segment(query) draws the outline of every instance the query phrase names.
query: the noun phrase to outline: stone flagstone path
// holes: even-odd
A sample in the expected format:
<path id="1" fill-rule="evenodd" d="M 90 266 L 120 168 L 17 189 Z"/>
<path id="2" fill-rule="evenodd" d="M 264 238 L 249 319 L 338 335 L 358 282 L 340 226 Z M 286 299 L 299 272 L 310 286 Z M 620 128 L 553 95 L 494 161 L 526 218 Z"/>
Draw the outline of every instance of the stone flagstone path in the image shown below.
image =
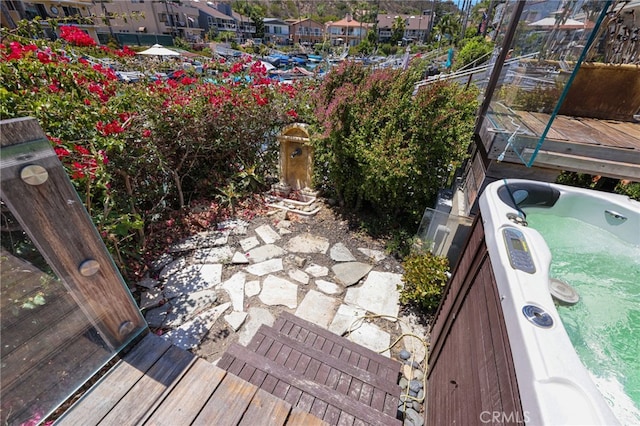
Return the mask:
<path id="1" fill-rule="evenodd" d="M 286 213 L 277 213 L 262 220 L 268 223 L 252 224 L 239 219 L 218 224 L 218 229 L 192 236 L 171 247 L 169 252 L 154 263 L 152 277 L 137 283 L 142 290 L 140 303 L 150 327 L 176 346 L 189 350 L 214 363 L 232 341 L 247 345 L 261 324 L 273 325 L 280 311 L 285 310 L 387 356 L 393 355 L 409 366 L 406 388 L 413 378 L 413 369 L 421 374 L 426 349 L 415 338 L 407 337 L 390 351 L 389 347 L 403 332 L 425 337 L 425 328 L 416 323 L 415 317 L 396 318 L 400 315 L 399 288 L 402 284 L 401 266 L 393 259 L 388 258 L 380 248 L 362 246 L 354 241 L 330 241 L 324 236 L 306 232 L 304 221 L 286 221 Z M 405 424 L 417 425 L 421 406 L 408 401 L 401 409 L 415 420 Z M 363 320 L 365 314 L 376 318 Z M 410 358 L 403 358 L 409 352 Z"/>

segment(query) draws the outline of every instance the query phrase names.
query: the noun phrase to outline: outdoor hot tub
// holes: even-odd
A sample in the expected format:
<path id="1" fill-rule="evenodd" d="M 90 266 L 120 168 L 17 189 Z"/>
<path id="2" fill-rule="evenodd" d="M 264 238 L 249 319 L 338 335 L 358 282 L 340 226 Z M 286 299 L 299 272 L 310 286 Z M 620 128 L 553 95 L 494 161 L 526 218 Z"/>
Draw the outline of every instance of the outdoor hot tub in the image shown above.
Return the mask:
<path id="1" fill-rule="evenodd" d="M 461 258 L 446 289 L 432 328 L 428 379 L 427 412 L 428 424 L 588 424 L 638 424 L 640 420 L 640 364 L 638 360 L 640 336 L 640 204 L 622 196 L 546 183 L 521 180 L 501 180 L 488 185 L 479 200 L 480 210 Z"/>

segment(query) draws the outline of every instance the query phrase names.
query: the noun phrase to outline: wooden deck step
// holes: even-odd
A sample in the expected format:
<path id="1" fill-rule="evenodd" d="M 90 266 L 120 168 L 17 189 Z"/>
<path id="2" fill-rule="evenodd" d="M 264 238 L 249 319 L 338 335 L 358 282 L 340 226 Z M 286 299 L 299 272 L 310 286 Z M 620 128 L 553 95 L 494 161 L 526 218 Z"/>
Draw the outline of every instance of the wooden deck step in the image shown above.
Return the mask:
<path id="1" fill-rule="evenodd" d="M 294 406 L 188 352 L 171 345 L 155 334 L 149 334 L 56 422 L 57 425 L 184 425 L 299 425 L 322 426 L 328 423 Z"/>
<path id="2" fill-rule="evenodd" d="M 373 374 L 384 377 L 389 381 L 397 384 L 401 370 L 401 364 L 372 350 L 344 338 L 330 331 L 287 312 L 283 312 L 273 326 L 276 330 L 308 346 L 320 349 L 324 352 L 348 362 Z"/>
<path id="3" fill-rule="evenodd" d="M 236 344 L 231 345 L 218 363 L 219 367 L 245 380 L 330 424 L 360 424 L 387 425 L 402 424 L 396 417 L 400 388 L 397 384 L 397 373 L 391 381 L 382 373 L 385 369 L 399 371 L 400 364 L 377 354 L 335 335 L 324 338 L 306 321 L 286 315 L 277 322 L 277 326 L 293 323 L 317 336 L 305 343 L 264 325 L 258 330 L 247 347 Z M 344 351 L 334 355 L 330 354 L 336 340 L 336 345 Z M 348 354 L 341 358 L 340 353 Z M 385 365 L 379 370 L 381 364 Z"/>

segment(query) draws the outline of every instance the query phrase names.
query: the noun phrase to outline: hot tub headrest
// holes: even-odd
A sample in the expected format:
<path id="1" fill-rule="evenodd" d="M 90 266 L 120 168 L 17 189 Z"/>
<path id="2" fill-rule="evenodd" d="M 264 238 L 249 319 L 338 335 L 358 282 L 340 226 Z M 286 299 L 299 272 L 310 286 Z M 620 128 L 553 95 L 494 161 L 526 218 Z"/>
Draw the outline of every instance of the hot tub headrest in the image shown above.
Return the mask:
<path id="1" fill-rule="evenodd" d="M 561 193 L 556 189 L 542 183 L 528 182 L 513 182 L 505 181 L 504 185 L 497 189 L 497 193 L 500 199 L 506 204 L 516 209 L 533 206 L 538 207 L 551 207 L 556 203 Z"/>

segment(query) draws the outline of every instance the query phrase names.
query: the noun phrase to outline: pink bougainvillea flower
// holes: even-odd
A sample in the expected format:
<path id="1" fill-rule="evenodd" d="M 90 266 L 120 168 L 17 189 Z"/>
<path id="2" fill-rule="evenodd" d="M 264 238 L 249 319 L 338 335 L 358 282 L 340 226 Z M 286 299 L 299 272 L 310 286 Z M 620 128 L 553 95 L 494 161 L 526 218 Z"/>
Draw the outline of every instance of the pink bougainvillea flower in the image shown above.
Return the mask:
<path id="1" fill-rule="evenodd" d="M 57 145 L 54 149 L 56 153 L 56 154 L 60 159 L 66 157 L 70 155 L 70 153 L 66 148 L 58 146 Z"/>
<path id="2" fill-rule="evenodd" d="M 71 44 L 76 46 L 80 46 L 89 47 L 97 45 L 96 41 L 81 29 L 77 27 L 73 26 L 60 26 L 60 37 L 65 40 Z"/>
<path id="3" fill-rule="evenodd" d="M 86 148 L 80 145 L 75 145 L 74 148 L 74 150 L 78 153 L 82 155 L 89 155 L 91 154 L 89 150 Z"/>

